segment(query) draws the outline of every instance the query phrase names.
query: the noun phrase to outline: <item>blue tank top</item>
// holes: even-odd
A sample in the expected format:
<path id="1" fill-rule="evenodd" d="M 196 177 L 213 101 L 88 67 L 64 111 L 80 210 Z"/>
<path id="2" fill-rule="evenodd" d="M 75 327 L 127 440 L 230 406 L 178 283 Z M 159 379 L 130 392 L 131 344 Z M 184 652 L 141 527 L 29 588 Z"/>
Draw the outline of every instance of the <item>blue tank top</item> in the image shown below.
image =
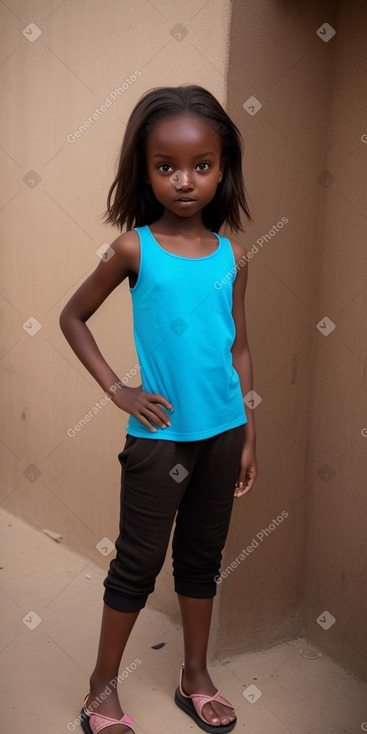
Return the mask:
<path id="1" fill-rule="evenodd" d="M 167 251 L 158 244 L 148 226 L 135 227 L 140 239 L 140 266 L 136 285 L 131 288 L 135 345 L 141 369 L 142 385 L 145 392 L 162 394 L 174 407 L 168 413 L 172 426 L 152 432 L 133 416 L 128 419 L 127 434 L 139 437 L 179 441 L 201 440 L 246 423 L 246 415 L 238 373 L 233 367 L 231 349 L 235 336 L 235 327 L 232 314 L 233 269 L 232 276 L 225 278 L 235 266 L 234 254 L 229 240 L 216 234 L 219 243 L 217 249 L 207 257 L 191 258 L 177 255 Z"/>

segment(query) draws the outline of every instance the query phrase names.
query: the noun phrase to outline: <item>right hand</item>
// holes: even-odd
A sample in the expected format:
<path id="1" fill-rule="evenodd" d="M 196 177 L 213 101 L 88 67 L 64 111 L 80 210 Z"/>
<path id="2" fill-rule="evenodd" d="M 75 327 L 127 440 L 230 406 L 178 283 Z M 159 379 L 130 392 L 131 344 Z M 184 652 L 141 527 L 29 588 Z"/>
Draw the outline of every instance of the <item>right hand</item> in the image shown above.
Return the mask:
<path id="1" fill-rule="evenodd" d="M 173 407 L 166 398 L 161 395 L 148 393 L 143 390 L 142 385 L 136 388 L 123 386 L 117 390 L 116 394 L 111 397 L 115 405 L 136 418 L 146 427 L 152 432 L 158 431 L 152 424 L 152 422 L 161 428 L 165 428 L 171 425 L 170 419 L 161 406 L 163 405 L 167 410 L 172 410 Z"/>

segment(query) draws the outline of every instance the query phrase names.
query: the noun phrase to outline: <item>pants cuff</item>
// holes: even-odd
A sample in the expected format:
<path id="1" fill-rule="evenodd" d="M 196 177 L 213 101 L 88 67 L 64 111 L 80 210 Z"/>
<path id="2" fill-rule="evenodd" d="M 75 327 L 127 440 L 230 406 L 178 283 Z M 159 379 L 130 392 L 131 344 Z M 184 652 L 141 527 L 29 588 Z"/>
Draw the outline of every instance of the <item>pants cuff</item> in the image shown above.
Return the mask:
<path id="1" fill-rule="evenodd" d="M 106 605 L 117 611 L 124 612 L 132 612 L 139 611 L 144 608 L 147 600 L 147 596 L 141 597 L 123 597 L 107 589 L 106 589 L 104 593 L 103 600 Z"/>
<path id="2" fill-rule="evenodd" d="M 189 582 L 182 581 L 178 579 L 175 579 L 174 584 L 175 592 L 179 594 L 193 598 L 210 598 L 215 596 L 217 591 L 217 584 L 212 582 L 205 584 L 193 584 Z"/>

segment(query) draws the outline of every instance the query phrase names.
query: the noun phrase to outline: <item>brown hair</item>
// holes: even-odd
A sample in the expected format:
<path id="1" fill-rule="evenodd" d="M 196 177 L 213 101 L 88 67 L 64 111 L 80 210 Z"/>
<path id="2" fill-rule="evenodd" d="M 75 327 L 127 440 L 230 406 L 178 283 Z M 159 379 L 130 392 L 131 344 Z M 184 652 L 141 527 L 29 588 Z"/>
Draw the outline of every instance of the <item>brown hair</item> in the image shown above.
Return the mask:
<path id="1" fill-rule="evenodd" d="M 220 137 L 225 165 L 223 179 L 219 184 L 214 198 L 202 211 L 203 224 L 216 233 L 225 222 L 234 231 L 244 230 L 241 223 L 240 210 L 244 212 L 249 221 L 252 220 L 246 200 L 242 168 L 243 142 L 239 130 L 213 95 L 204 88 L 194 85 L 173 87 L 162 87 L 153 89 L 144 94 L 134 108 L 129 118 L 121 148 L 117 173 L 108 193 L 106 211 L 103 216 L 106 223 L 118 226 L 122 230 L 126 223 L 127 229 L 151 224 L 163 215 L 163 207 L 156 198 L 150 186 L 145 180 L 145 142 L 154 125 L 160 120 L 169 116 L 195 116 L 207 119 Z"/>

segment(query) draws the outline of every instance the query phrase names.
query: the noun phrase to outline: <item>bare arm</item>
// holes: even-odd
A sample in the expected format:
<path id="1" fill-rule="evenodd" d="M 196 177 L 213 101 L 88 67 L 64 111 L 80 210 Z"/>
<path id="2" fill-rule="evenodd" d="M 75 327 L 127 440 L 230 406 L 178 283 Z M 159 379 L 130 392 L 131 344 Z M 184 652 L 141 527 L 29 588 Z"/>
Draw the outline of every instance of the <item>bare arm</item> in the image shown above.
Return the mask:
<path id="1" fill-rule="evenodd" d="M 78 358 L 102 388 L 106 392 L 113 397 L 110 388 L 119 378 L 111 369 L 99 350 L 94 338 L 86 322 L 102 304 L 110 294 L 128 275 L 128 257 L 124 247 L 119 245 L 118 239 L 111 247 L 116 254 L 106 261 L 102 260 L 94 271 L 77 290 L 65 306 L 60 316 L 60 327 L 66 339 Z"/>
<path id="2" fill-rule="evenodd" d="M 242 393 L 243 397 L 253 389 L 253 372 L 252 361 L 247 337 L 245 311 L 245 297 L 248 275 L 248 265 L 241 262 L 233 285 L 233 305 L 232 312 L 236 330 L 236 337 L 232 348 L 233 364 L 239 375 Z M 256 448 L 256 434 L 253 410 L 246 408 L 247 421 L 244 448 L 242 453 L 241 468 L 234 497 L 239 497 L 247 493 L 252 487 L 257 475 Z M 247 253 L 240 244 L 232 242 L 236 263 Z"/>
<path id="3" fill-rule="evenodd" d="M 140 388 L 129 388 L 123 385 L 102 355 L 91 332 L 86 323 L 116 287 L 132 272 L 139 272 L 139 247 L 136 232 L 129 232 L 119 237 L 112 243 L 111 247 L 115 254 L 107 260 L 101 260 L 96 269 L 77 290 L 65 306 L 60 316 L 60 327 L 71 347 L 81 362 L 118 407 L 136 417 L 152 431 L 157 430 L 150 424 L 149 419 L 161 427 L 170 424 L 168 416 L 156 403 L 160 403 L 168 409 L 172 407 L 164 396 L 146 393 Z"/>

